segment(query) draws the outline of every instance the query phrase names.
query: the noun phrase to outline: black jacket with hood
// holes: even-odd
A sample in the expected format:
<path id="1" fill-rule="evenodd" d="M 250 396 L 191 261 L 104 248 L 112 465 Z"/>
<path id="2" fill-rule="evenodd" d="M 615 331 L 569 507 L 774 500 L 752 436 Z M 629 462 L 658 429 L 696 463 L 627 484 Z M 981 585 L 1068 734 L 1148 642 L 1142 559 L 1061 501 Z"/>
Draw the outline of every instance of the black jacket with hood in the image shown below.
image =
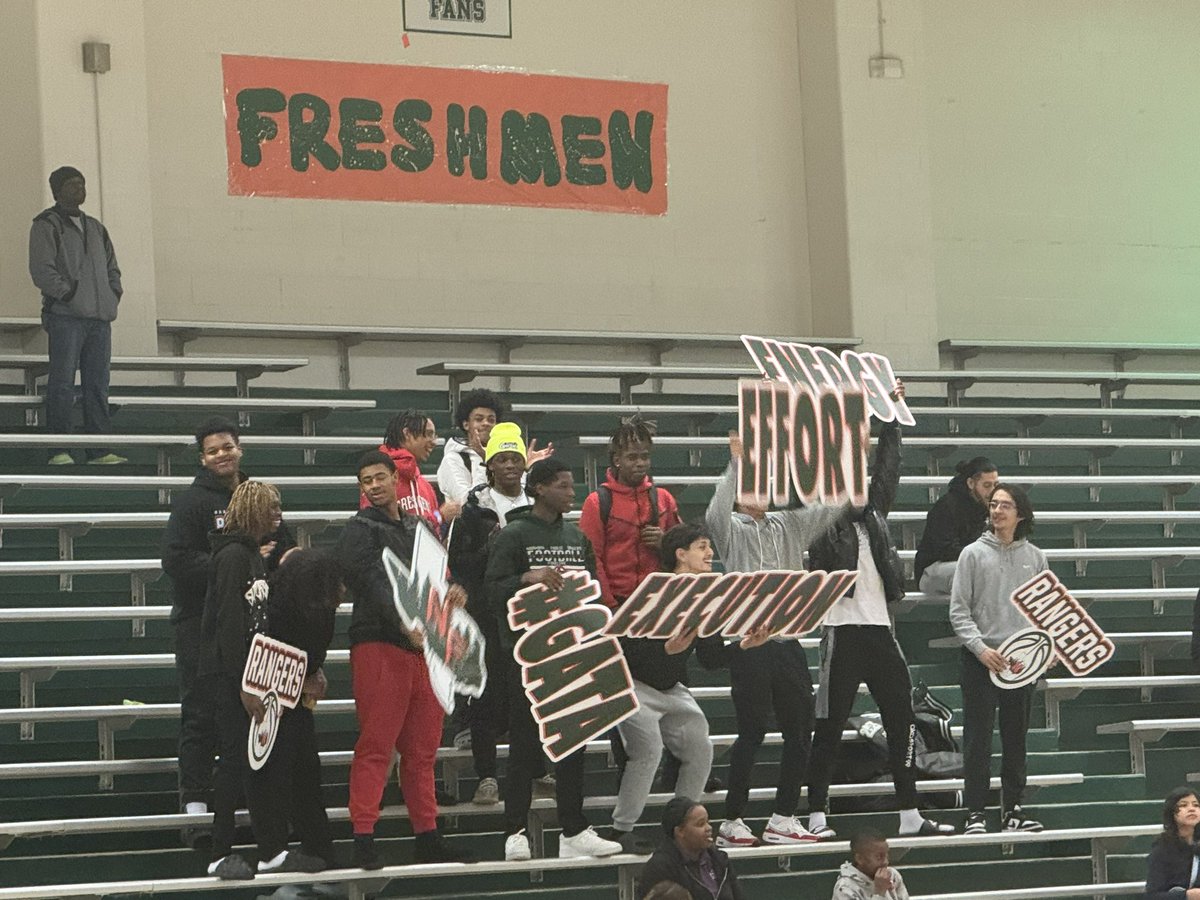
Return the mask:
<path id="1" fill-rule="evenodd" d="M 266 565 L 256 541 L 245 534 L 236 532 L 212 534 L 212 558 L 208 571 L 201 631 L 201 650 L 200 673 L 240 682 L 250 642 L 256 632 L 265 631 L 269 588 Z"/>
<path id="2" fill-rule="evenodd" d="M 383 565 L 382 550 L 388 548 L 407 564 L 411 560 L 417 528 L 421 527 L 417 517 L 403 514 L 396 520 L 391 519 L 386 513 L 372 506 L 363 508 L 347 521 L 334 551 L 344 574 L 344 581 L 353 600 L 353 610 L 349 633 L 351 645 L 369 642 L 390 643 L 413 652 L 420 652 L 409 639 L 395 606 L 392 586 Z"/>
<path id="3" fill-rule="evenodd" d="M 726 852 L 711 846 L 702 852 L 710 857 L 719 887 L 716 897 L 700 880 L 698 863 L 686 860 L 673 839 L 667 837 L 650 858 L 643 869 L 637 893 L 637 897 L 643 897 L 657 884 L 664 881 L 680 885 L 689 891 L 694 900 L 743 900 L 744 895 L 729 862 Z"/>
<path id="4" fill-rule="evenodd" d="M 870 543 L 871 554 L 880 575 L 888 604 L 904 598 L 905 582 L 903 566 L 889 531 L 886 519 L 894 503 L 900 477 L 901 441 L 899 426 L 888 422 L 881 429 L 877 443 L 875 460 L 866 506 L 858 513 L 848 518 L 842 518 L 811 544 L 809 551 L 812 569 L 857 571 L 859 544 L 855 521 L 863 521 Z M 847 596 L 854 596 L 852 588 Z"/>
<path id="5" fill-rule="evenodd" d="M 210 532 L 223 530 L 226 509 L 233 491 L 207 468 L 201 468 L 188 489 L 175 495 L 164 535 L 161 553 L 162 568 L 173 581 L 173 603 L 171 618 L 172 623 L 203 615 L 207 575 L 211 557 Z M 275 541 L 276 546 L 267 560 L 268 570 L 274 570 L 285 551 L 296 546 L 296 541 L 284 522 L 268 542 Z M 249 477 L 239 472 L 238 484 Z"/>
<path id="6" fill-rule="evenodd" d="M 948 491 L 929 509 L 916 555 L 914 576 L 918 584 L 925 568 L 936 562 L 956 562 L 964 548 L 978 539 L 988 527 L 988 508 L 972 496 L 965 475 L 959 474 L 950 481 Z"/>

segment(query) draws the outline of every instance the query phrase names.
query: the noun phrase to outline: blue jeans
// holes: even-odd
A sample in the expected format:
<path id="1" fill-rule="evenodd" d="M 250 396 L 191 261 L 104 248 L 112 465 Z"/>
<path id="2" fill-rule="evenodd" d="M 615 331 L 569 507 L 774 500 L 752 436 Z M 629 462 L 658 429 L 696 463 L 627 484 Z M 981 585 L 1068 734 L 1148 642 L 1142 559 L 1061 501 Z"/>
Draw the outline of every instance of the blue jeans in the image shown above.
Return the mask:
<path id="1" fill-rule="evenodd" d="M 82 396 L 84 431 L 90 434 L 111 433 L 108 399 L 111 352 L 111 324 L 106 321 L 47 313 L 43 313 L 42 322 L 48 335 L 49 353 L 49 370 L 44 404 L 47 432 L 59 434 L 71 434 L 75 376 L 79 373 Z M 109 453 L 107 448 L 87 448 L 89 460 Z M 52 450 L 52 455 L 65 451 L 63 447 Z"/>

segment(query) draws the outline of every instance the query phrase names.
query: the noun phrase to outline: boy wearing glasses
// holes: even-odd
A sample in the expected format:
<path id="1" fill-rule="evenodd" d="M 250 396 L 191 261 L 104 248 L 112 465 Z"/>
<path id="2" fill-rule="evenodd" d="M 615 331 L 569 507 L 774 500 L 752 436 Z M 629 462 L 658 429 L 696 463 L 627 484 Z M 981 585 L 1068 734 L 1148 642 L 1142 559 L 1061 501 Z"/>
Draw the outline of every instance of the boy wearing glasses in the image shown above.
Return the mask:
<path id="1" fill-rule="evenodd" d="M 949 612 L 951 624 L 963 647 L 960 660 L 964 721 L 965 804 L 969 814 L 964 834 L 986 833 L 985 808 L 990 778 L 991 743 L 997 706 L 999 710 L 1002 757 L 1001 773 L 1002 829 L 1006 831 L 1042 831 L 1043 824 L 1026 816 L 1020 805 L 1026 782 L 1026 741 L 1033 684 L 1003 690 L 990 679 L 989 672 L 1003 673 L 1010 663 L 995 649 L 1015 633 L 1030 626 L 1011 599 L 1012 591 L 1049 566 L 1044 553 L 1026 539 L 1032 528 L 1034 517 L 1030 499 L 1020 487 L 1001 483 L 994 489 L 989 502 L 989 530 L 962 551 L 954 577 Z"/>

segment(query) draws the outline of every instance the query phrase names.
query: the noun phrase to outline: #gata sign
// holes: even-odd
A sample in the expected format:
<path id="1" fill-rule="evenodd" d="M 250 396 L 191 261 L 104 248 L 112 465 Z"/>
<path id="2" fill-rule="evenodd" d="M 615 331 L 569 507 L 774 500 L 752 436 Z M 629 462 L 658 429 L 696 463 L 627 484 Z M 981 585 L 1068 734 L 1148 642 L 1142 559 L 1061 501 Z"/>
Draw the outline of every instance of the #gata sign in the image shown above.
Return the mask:
<path id="1" fill-rule="evenodd" d="M 253 638 L 243 672 L 241 690 L 261 698 L 266 712 L 259 723 L 251 722 L 247 745 L 248 760 L 251 768 L 257 771 L 265 764 L 271 752 L 277 735 L 282 709 L 294 709 L 300 701 L 307 668 L 307 652 L 258 632 Z"/>
<path id="2" fill-rule="evenodd" d="M 597 602 L 601 593 L 600 584 L 584 569 L 562 570 L 563 587 L 555 593 L 540 583 L 519 590 L 508 602 L 507 624 L 519 636 L 513 655 L 522 668 L 522 683 L 547 756 L 556 763 L 634 714 L 639 709 L 629 670 L 617 638 L 605 635 L 612 617 L 607 607 Z"/>

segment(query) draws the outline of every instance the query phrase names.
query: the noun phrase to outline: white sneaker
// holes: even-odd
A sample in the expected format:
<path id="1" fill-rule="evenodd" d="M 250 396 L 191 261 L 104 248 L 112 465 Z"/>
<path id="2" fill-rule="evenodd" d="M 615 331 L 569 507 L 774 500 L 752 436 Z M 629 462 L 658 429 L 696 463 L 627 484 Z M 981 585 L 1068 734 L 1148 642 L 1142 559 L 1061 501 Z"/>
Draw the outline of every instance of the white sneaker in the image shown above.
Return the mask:
<path id="1" fill-rule="evenodd" d="M 784 816 L 773 814 L 764 831 L 762 837 L 763 843 L 776 844 L 798 844 L 819 841 L 818 837 L 806 829 L 798 817 L 792 816 Z"/>
<path id="2" fill-rule="evenodd" d="M 750 847 L 758 845 L 759 841 L 741 818 L 721 822 L 716 841 L 717 846 L 726 847 Z"/>
<path id="3" fill-rule="evenodd" d="M 523 830 L 509 836 L 505 842 L 505 861 L 527 861 L 532 858 L 531 847 L 528 838 Z"/>
<path id="4" fill-rule="evenodd" d="M 559 846 L 559 858 L 602 857 L 612 856 L 621 853 L 623 849 L 620 843 L 610 841 L 600 837 L 591 826 L 571 837 L 560 835 Z"/>

